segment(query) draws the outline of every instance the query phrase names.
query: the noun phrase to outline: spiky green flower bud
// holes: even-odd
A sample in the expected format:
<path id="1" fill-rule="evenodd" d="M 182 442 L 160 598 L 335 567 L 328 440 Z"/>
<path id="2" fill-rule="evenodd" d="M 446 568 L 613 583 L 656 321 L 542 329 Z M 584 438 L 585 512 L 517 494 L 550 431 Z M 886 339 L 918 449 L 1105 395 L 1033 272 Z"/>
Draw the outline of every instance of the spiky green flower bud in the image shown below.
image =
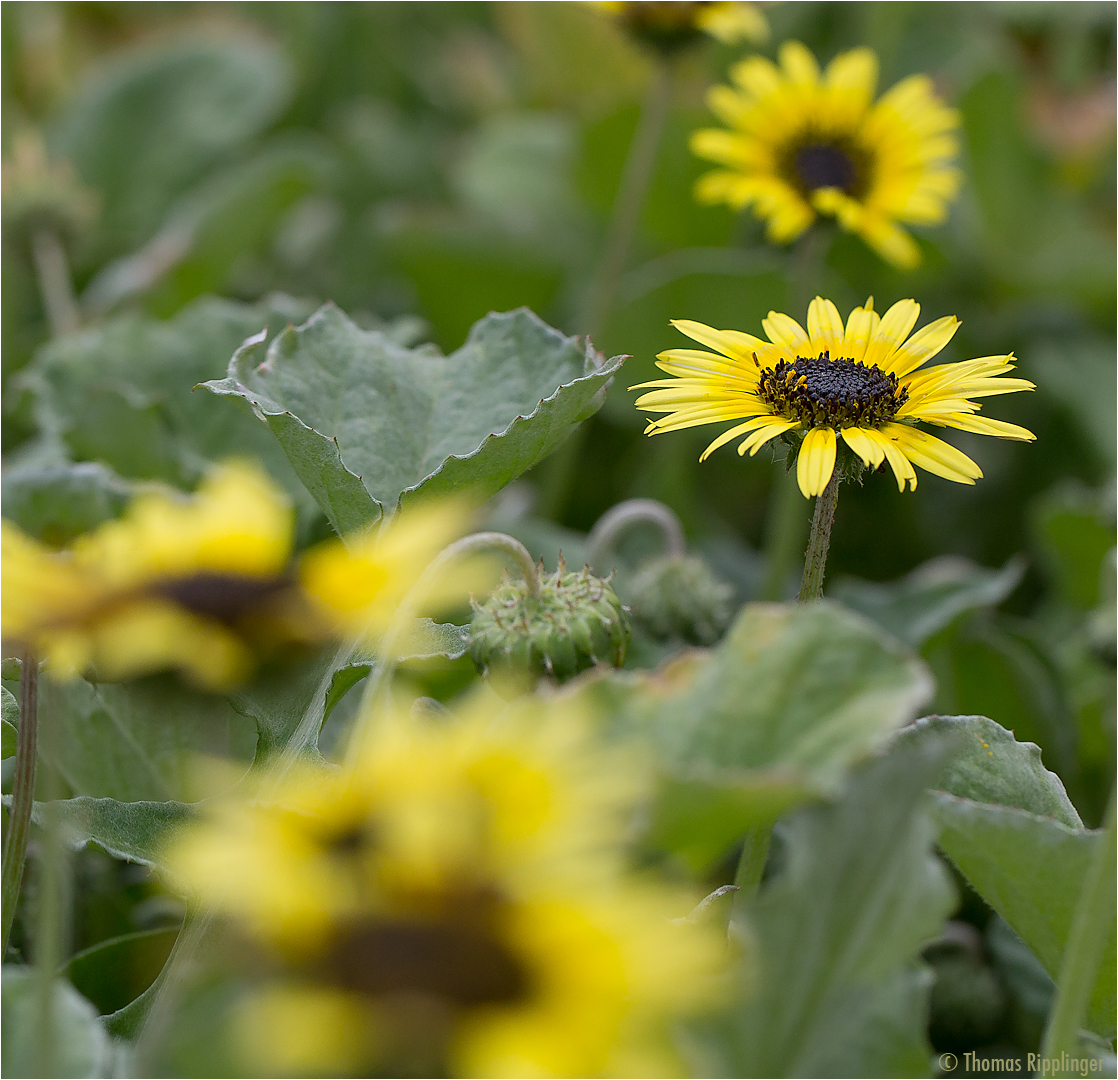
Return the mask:
<path id="1" fill-rule="evenodd" d="M 533 684 L 545 675 L 560 683 L 601 662 L 620 667 L 625 657 L 631 634 L 627 613 L 609 581 L 593 576 L 588 569 L 569 573 L 561 558 L 556 572 L 540 575 L 539 597 L 532 597 L 525 581 L 505 579 L 483 603 L 474 605 L 475 614 L 471 622 L 469 652 L 481 674 L 497 674 Z"/>
<path id="2" fill-rule="evenodd" d="M 696 645 L 712 645 L 721 637 L 733 614 L 733 587 L 715 577 L 703 560 L 693 556 L 664 556 L 649 562 L 634 577 L 629 592 L 633 623 L 654 640 L 680 639 Z"/>

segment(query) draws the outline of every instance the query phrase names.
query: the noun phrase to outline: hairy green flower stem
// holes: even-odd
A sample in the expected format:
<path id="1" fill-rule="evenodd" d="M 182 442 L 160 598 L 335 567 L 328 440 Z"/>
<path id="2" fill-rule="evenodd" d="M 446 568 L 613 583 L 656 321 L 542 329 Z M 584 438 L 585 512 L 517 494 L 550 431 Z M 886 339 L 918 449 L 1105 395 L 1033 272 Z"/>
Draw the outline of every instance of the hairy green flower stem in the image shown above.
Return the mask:
<path id="1" fill-rule="evenodd" d="M 686 553 L 686 540 L 682 525 L 677 515 L 665 504 L 653 499 L 630 499 L 616 505 L 602 515 L 592 528 L 588 538 L 587 561 L 592 568 L 596 567 L 612 549 L 620 535 L 634 524 L 649 523 L 657 526 L 663 535 L 667 552 L 672 557 L 683 557 Z"/>
<path id="2" fill-rule="evenodd" d="M 15 915 L 23 877 L 31 822 L 38 754 L 38 664 L 30 649 L 24 649 L 21 659 L 20 688 L 20 712 L 12 796 L 2 870 L 2 955 L 6 955 Z"/>
<path id="3" fill-rule="evenodd" d="M 1075 909 L 1059 975 L 1056 997 L 1049 1018 L 1040 1053 L 1043 1061 L 1062 1062 L 1084 1056 L 1079 1047 L 1079 1033 L 1104 950 L 1107 931 L 1113 926 L 1116 867 L 1116 815 L 1115 792 L 1112 788 L 1102 834 L 1091 859 Z M 1052 1077 L 1079 1075 L 1057 1068 Z"/>
<path id="4" fill-rule="evenodd" d="M 798 601 L 802 604 L 814 602 L 822 598 L 824 578 L 831 531 L 838 499 L 839 472 L 836 467 L 824 491 L 816 499 Z"/>
<path id="5" fill-rule="evenodd" d="M 379 711 L 382 697 L 388 690 L 397 664 L 399 640 L 410 626 L 418 607 L 435 577 L 444 571 L 448 564 L 465 556 L 485 550 L 499 550 L 516 562 L 524 577 L 530 599 L 538 599 L 540 594 L 539 570 L 531 555 L 523 544 L 507 534 L 496 532 L 480 532 L 465 537 L 449 545 L 435 557 L 400 604 L 387 631 L 379 643 L 379 659 L 367 679 L 346 753 L 346 764 L 351 765 L 361 757 Z"/>

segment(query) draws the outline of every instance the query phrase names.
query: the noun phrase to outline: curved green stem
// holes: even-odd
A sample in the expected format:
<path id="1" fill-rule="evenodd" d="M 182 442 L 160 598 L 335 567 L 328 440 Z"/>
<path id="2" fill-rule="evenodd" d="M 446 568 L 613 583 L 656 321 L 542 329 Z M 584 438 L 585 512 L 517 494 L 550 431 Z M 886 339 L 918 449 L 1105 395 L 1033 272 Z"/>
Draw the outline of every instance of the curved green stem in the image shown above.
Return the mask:
<path id="1" fill-rule="evenodd" d="M 1079 1033 L 1103 955 L 1107 932 L 1113 927 L 1116 867 L 1115 793 L 1112 789 L 1102 833 L 1091 859 L 1075 909 L 1061 965 L 1055 1001 L 1051 1011 L 1040 1053 L 1042 1060 L 1060 1062 L 1083 1056 L 1079 1051 Z M 1057 1067 L 1049 1076 L 1069 1076 L 1073 1074 Z"/>
<path id="2" fill-rule="evenodd" d="M 345 762 L 348 767 L 361 758 L 380 707 L 382 695 L 387 692 L 397 665 L 398 643 L 414 619 L 416 610 L 426 594 L 432 581 L 452 561 L 483 550 L 499 550 L 513 558 L 524 575 L 530 598 L 538 598 L 540 594 L 539 571 L 531 555 L 522 543 L 509 535 L 497 532 L 481 532 L 460 539 L 442 550 L 429 565 L 399 605 L 386 632 L 379 642 L 379 658 L 367 679 L 357 711 L 357 717 L 347 748 Z"/>
<path id="3" fill-rule="evenodd" d="M 65 249 L 56 232 L 48 228 L 36 230 L 31 239 L 31 247 L 41 296 L 52 338 L 57 338 L 76 330 L 81 322 L 74 294 L 69 263 Z"/>
<path id="4" fill-rule="evenodd" d="M 13 925 L 24 872 L 35 788 L 38 752 L 38 667 L 36 659 L 29 649 L 24 649 L 21 660 L 20 685 L 20 711 L 12 798 L 2 867 L 2 950 L 0 956 L 5 955 Z"/>
<path id="5" fill-rule="evenodd" d="M 802 604 L 821 600 L 830 540 L 830 535 L 838 499 L 839 475 L 835 469 L 825 489 L 816 499 L 798 602 Z"/>
<path id="6" fill-rule="evenodd" d="M 686 540 L 682 525 L 677 515 L 665 504 L 656 500 L 642 498 L 626 500 L 616 505 L 602 515 L 592 528 L 588 538 L 587 561 L 592 568 L 610 551 L 620 535 L 631 526 L 638 523 L 650 523 L 656 525 L 663 535 L 668 554 L 674 557 L 682 557 L 686 551 Z"/>

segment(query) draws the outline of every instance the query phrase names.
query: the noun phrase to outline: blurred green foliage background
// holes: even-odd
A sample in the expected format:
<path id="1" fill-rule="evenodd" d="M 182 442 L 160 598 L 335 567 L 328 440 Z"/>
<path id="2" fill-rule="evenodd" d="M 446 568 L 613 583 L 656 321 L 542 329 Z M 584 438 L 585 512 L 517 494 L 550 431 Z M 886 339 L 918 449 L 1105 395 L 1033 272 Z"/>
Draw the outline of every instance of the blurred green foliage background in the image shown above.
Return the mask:
<path id="1" fill-rule="evenodd" d="M 278 475 L 284 468 L 262 427 L 234 427 L 188 396 L 196 381 L 220 376 L 233 347 L 266 322 L 275 328 L 331 299 L 366 327 L 390 324 L 401 339 L 454 349 L 484 313 L 527 305 L 563 331 L 576 334 L 652 63 L 610 20 L 579 3 L 23 3 L 2 7 L 4 155 L 27 130 L 40 131 L 52 159 L 68 160 L 95 200 L 96 216 L 65 240 L 86 333 L 51 346 L 26 233 L 6 227 L 3 250 L 5 513 L 56 541 L 120 508 L 117 478 L 102 479 L 82 521 L 52 522 L 36 500 L 36 470 L 46 458 L 104 462 L 126 482 L 154 477 L 190 487 L 207 461 L 232 451 L 260 453 Z M 833 538 L 828 591 L 908 635 L 937 672 L 940 712 L 984 713 L 1042 746 L 1090 824 L 1100 818 L 1113 757 L 1113 583 L 1115 432 L 1115 37 L 1113 3 L 1002 3 L 789 3 L 769 5 L 770 51 L 795 36 L 826 60 L 841 50 L 867 44 L 881 57 L 881 87 L 923 70 L 962 115 L 964 190 L 946 225 L 919 235 L 924 263 L 910 275 L 885 265 L 853 236 L 837 236 L 815 288 L 845 311 L 873 293 L 879 310 L 908 295 L 923 304 L 922 322 L 955 313 L 963 326 L 942 360 L 1014 351 L 1038 392 L 999 400 L 996 415 L 1037 432 L 1033 445 L 952 434 L 986 471 L 976 489 L 925 476 L 911 496 L 880 477 L 844 491 Z M 743 599 L 755 595 L 776 468 L 764 453 L 744 461 L 726 449 L 700 467 L 707 429 L 648 441 L 626 386 L 652 376 L 654 353 L 683 343 L 667 320 L 680 317 L 755 332 L 770 307 L 804 317 L 790 278 L 791 252 L 766 245 L 755 220 L 695 204 L 690 186 L 705 166 L 687 151 L 688 133 L 709 121 L 702 95 L 744 50 L 706 41 L 677 63 L 672 106 L 636 241 L 598 348 L 632 355 L 600 413 L 553 458 L 539 466 L 493 516 L 553 557 L 559 526 L 583 532 L 616 500 L 642 495 L 666 501 Z M 277 291 L 295 298 L 246 309 L 199 298 L 213 295 L 255 305 Z M 946 597 L 922 631 L 909 633 L 914 615 Z M 304 537 L 324 531 L 307 504 Z"/>

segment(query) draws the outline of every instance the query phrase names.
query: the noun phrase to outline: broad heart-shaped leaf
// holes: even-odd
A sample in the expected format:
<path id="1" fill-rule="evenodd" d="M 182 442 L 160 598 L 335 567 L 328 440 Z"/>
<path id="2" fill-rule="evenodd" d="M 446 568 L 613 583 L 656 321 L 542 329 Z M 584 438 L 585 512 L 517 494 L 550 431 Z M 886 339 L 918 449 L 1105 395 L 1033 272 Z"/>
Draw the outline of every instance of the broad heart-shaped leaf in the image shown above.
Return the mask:
<path id="1" fill-rule="evenodd" d="M 755 971 L 721 1020 L 701 1031 L 697 1043 L 710 1057 L 697 1074 L 742 1077 L 927 1076 L 930 1051 L 926 1041 L 926 996 L 930 977 L 917 967 L 919 949 L 950 913 L 955 899 L 948 875 L 932 853 L 934 830 L 926 809 L 926 787 L 933 785 L 951 750 L 950 739 L 899 747 L 851 774 L 844 794 L 834 802 L 801 811 L 782 826 L 785 856 L 782 870 L 744 907 L 744 921 L 734 923 L 751 941 Z"/>
<path id="2" fill-rule="evenodd" d="M 895 729 L 911 720 L 932 691 L 925 666 L 903 646 L 863 618 L 829 601 L 808 606 L 747 604 L 721 643 L 709 651 L 693 650 L 651 674 L 617 674 L 587 685 L 587 692 L 627 728 L 652 741 L 666 782 L 653 825 L 653 839 L 700 867 L 718 857 L 752 822 L 774 819 L 810 795 L 833 793 L 852 764 L 885 743 Z"/>
<path id="3" fill-rule="evenodd" d="M 473 327 L 463 347 L 444 357 L 431 347 L 403 348 L 380 331 L 363 331 L 329 303 L 297 329 L 289 328 L 274 338 L 262 356 L 263 336 L 248 339 L 232 358 L 226 379 L 204 384 L 215 393 L 244 399 L 275 434 L 297 473 L 340 533 L 369 525 L 413 492 L 446 493 L 467 490 L 477 499 L 486 499 L 552 451 L 579 421 L 597 411 L 602 391 L 624 359 L 618 356 L 605 363 L 585 340 L 565 337 L 525 309 L 487 316 Z"/>
<path id="4" fill-rule="evenodd" d="M 41 1049 L 38 1038 L 39 983 L 33 968 L 29 966 L 4 965 L 2 974 L 3 1034 L 0 1053 L 3 1075 L 10 1077 L 28 1076 L 99 1077 L 114 1074 L 105 1071 L 110 1059 L 109 1040 L 93 1006 L 65 979 L 56 980 L 52 989 L 54 1030 L 49 1051 L 48 1073 L 39 1071 L 42 1066 Z"/>
<path id="5" fill-rule="evenodd" d="M 51 724 L 51 731 L 40 733 L 40 753 L 56 767 L 73 794 L 129 802 L 187 800 L 197 795 L 195 766 L 199 755 L 214 756 L 241 762 L 247 769 L 256 739 L 251 723 L 232 708 L 224 698 L 191 691 L 170 677 L 154 677 L 127 683 L 91 683 L 81 679 L 60 683 L 44 677 L 39 686 L 41 728 Z"/>
<path id="6" fill-rule="evenodd" d="M 1044 767 L 1040 748 L 1032 742 L 1018 742 L 1012 733 L 984 716 L 929 716 L 920 719 L 899 733 L 898 742 L 915 741 L 958 732 L 961 749 L 953 758 L 940 780 L 939 788 L 953 795 L 977 802 L 1001 805 L 1026 810 L 1034 814 L 1052 818 L 1073 829 L 1081 829 L 1083 824 L 1059 777 Z"/>
<path id="7" fill-rule="evenodd" d="M 897 581 L 883 584 L 844 577 L 828 588 L 828 595 L 877 622 L 895 636 L 917 648 L 965 612 L 979 608 L 997 606 L 1013 592 L 1024 574 L 1024 561 L 1019 558 L 1011 559 L 1000 571 L 988 570 L 959 557 L 947 556 L 931 560 Z"/>
<path id="8" fill-rule="evenodd" d="M 73 984 L 103 1015 L 123 1008 L 147 990 L 162 969 L 179 932 L 178 925 L 129 933 L 105 940 L 76 954 L 64 967 L 63 972 Z"/>
<path id="9" fill-rule="evenodd" d="M 1074 912 L 1095 846 L 1104 841 L 1103 832 L 1071 828 L 1056 820 L 1019 809 L 980 803 L 943 792 L 935 792 L 935 816 L 940 826 L 939 845 L 977 891 L 1023 939 L 1053 979 L 1057 979 Z M 1115 1029 L 1116 944 L 1113 906 L 1109 918 L 1110 930 L 1089 1004 L 1086 1022 L 1098 1034 L 1111 1038 Z"/>

